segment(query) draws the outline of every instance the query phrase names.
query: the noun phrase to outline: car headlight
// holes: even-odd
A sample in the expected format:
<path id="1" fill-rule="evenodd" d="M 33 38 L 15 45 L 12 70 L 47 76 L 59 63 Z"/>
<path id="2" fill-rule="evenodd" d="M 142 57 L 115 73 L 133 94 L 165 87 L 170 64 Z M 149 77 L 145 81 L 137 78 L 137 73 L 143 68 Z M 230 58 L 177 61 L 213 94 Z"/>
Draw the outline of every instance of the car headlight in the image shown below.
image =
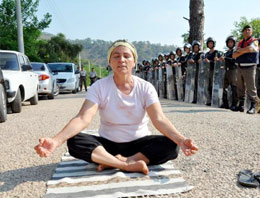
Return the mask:
<path id="1" fill-rule="evenodd" d="M 6 90 L 9 90 L 10 89 L 10 85 L 8 80 L 5 80 L 5 86 Z"/>
<path id="2" fill-rule="evenodd" d="M 74 82 L 75 80 L 75 78 L 69 78 L 67 82 L 70 83 Z"/>

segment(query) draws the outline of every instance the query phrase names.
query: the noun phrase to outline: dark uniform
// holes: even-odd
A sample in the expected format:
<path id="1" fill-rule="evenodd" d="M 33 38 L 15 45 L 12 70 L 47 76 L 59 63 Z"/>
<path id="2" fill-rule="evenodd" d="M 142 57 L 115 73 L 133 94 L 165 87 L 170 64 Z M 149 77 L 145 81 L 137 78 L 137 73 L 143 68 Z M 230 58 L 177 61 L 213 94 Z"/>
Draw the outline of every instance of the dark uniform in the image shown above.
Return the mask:
<path id="1" fill-rule="evenodd" d="M 177 90 L 177 84 L 176 73 L 175 68 L 174 68 L 176 63 L 177 63 L 176 59 L 176 55 L 174 51 L 171 51 L 169 55 L 170 59 L 168 61 L 168 65 L 171 67 L 173 75 L 173 81 L 174 85 L 175 95 L 176 96 L 178 95 Z"/>
<path id="2" fill-rule="evenodd" d="M 151 65 L 149 61 L 148 62 L 147 60 L 144 68 L 145 76 L 145 80 L 147 80 L 147 81 L 151 79 L 148 79 L 148 75 L 149 77 L 148 73 L 152 71 L 149 70 L 151 69 Z"/>
<path id="3" fill-rule="evenodd" d="M 192 44 L 192 50 L 193 52 L 190 59 L 192 59 L 194 62 L 196 67 L 195 70 L 195 80 L 194 97 L 192 103 L 196 103 L 197 101 L 197 96 L 198 84 L 198 80 L 199 66 L 199 62 L 200 58 L 203 53 L 204 52 L 200 52 L 200 49 L 201 45 L 199 41 L 194 40 Z M 198 51 L 195 51 L 194 48 L 197 44 L 198 48 Z"/>
<path id="4" fill-rule="evenodd" d="M 229 36 L 226 40 L 226 46 L 230 49 L 224 54 L 225 60 L 225 73 L 224 78 L 223 97 L 223 103 L 221 107 L 222 108 L 229 108 L 228 99 L 228 87 L 231 86 L 232 96 L 232 104 L 230 108 L 232 111 L 236 111 L 237 109 L 237 104 L 238 100 L 237 95 L 237 86 L 236 88 L 237 82 L 237 67 L 235 64 L 235 59 L 232 58 L 233 52 L 235 45 L 236 42 L 233 36 Z M 233 42 L 233 46 L 231 47 L 230 48 L 228 44 L 230 40 L 231 41 Z"/>
<path id="5" fill-rule="evenodd" d="M 206 42 L 207 47 L 209 48 L 209 42 L 211 42 L 213 43 L 213 47 L 210 50 L 210 51 L 205 54 L 204 58 L 206 58 L 210 61 L 209 76 L 208 83 L 208 100 L 207 105 L 211 105 L 212 94 L 213 82 L 214 69 L 215 63 L 215 57 L 219 58 L 221 56 L 219 51 L 218 50 L 214 50 L 215 44 L 216 46 L 216 41 L 211 37 L 209 37 Z"/>
<path id="6" fill-rule="evenodd" d="M 87 90 L 87 86 L 86 81 L 87 77 L 87 73 L 83 68 L 80 72 L 80 89 L 82 92 L 83 84 L 86 92 Z"/>
<path id="7" fill-rule="evenodd" d="M 178 56 L 176 60 L 178 64 L 179 62 L 180 66 L 181 64 L 182 76 L 186 73 L 187 62 L 185 65 L 185 56 L 182 55 L 182 50 L 179 48 L 177 48 L 176 51 L 177 56 Z"/>
<path id="8" fill-rule="evenodd" d="M 183 55 L 184 59 L 181 66 L 182 67 L 183 75 L 182 73 L 183 77 L 183 95 L 184 93 L 183 97 L 185 98 L 185 90 L 186 80 L 187 66 L 187 62 L 190 58 L 191 59 L 192 54 L 191 51 L 191 46 L 192 48 L 191 44 L 187 43 L 185 43 L 184 46 L 184 50 L 186 54 L 184 57 Z"/>
<path id="9" fill-rule="evenodd" d="M 239 101 L 239 108 L 238 110 L 242 112 L 244 111 L 244 104 L 246 93 L 251 103 L 250 109 L 246 112 L 249 114 L 255 114 L 255 109 L 257 101 L 257 92 L 255 82 L 256 70 L 256 66 L 258 62 L 258 40 L 250 36 L 250 37 L 246 39 L 242 39 L 239 43 L 237 49 L 245 48 L 246 47 L 251 46 L 255 51 L 249 53 L 245 53 L 241 55 L 236 58 L 236 65 L 238 66 L 237 79 L 237 89 Z M 251 28 L 252 27 L 247 25 L 243 28 L 242 32 L 246 31 L 246 30 Z"/>

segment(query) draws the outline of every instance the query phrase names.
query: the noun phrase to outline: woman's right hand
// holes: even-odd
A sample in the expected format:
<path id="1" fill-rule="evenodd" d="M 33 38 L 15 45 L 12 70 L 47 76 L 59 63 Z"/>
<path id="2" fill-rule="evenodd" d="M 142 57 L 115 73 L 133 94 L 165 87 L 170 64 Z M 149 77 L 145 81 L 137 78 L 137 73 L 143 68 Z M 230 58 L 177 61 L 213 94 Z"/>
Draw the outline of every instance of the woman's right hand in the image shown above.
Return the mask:
<path id="1" fill-rule="evenodd" d="M 50 138 L 42 138 L 40 139 L 39 140 L 39 144 L 34 147 L 34 148 L 39 156 L 42 157 L 46 157 L 50 156 L 51 153 L 55 151 L 58 146 L 58 144 L 54 139 Z"/>

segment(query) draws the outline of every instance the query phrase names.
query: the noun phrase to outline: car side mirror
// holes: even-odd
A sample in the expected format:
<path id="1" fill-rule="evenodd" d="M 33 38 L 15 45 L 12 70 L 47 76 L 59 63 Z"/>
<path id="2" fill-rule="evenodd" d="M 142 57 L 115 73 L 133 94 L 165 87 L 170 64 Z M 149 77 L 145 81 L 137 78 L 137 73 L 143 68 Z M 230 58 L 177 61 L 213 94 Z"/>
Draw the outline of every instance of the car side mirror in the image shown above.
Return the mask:
<path id="1" fill-rule="evenodd" d="M 52 72 L 53 75 L 58 75 L 58 72 L 54 71 L 56 72 Z"/>
<path id="2" fill-rule="evenodd" d="M 79 74 L 80 72 L 81 71 L 77 70 L 76 69 L 75 74 Z"/>
<path id="3" fill-rule="evenodd" d="M 22 71 L 28 71 L 32 70 L 32 66 L 30 65 L 22 65 Z"/>

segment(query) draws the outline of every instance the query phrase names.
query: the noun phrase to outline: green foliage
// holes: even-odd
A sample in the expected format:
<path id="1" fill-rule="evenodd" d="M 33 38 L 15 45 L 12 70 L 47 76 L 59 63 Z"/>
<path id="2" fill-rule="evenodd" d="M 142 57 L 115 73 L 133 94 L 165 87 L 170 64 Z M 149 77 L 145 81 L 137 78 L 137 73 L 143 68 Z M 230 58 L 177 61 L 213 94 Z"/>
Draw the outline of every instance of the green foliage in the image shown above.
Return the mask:
<path id="1" fill-rule="evenodd" d="M 183 43 L 189 43 L 189 32 L 185 33 L 180 36 L 183 37 Z"/>
<path id="2" fill-rule="evenodd" d="M 251 25 L 253 30 L 253 36 L 256 38 L 260 38 L 260 18 L 254 18 L 250 20 L 249 20 L 245 17 L 241 17 L 239 22 L 235 22 L 234 24 L 235 28 L 236 29 L 232 30 L 232 35 L 239 39 L 243 39 L 242 30 L 245 25 Z"/>
<path id="3" fill-rule="evenodd" d="M 83 48 L 82 45 L 78 44 L 73 44 L 67 40 L 63 34 L 59 33 L 57 36 L 53 36 L 50 40 L 41 40 L 38 54 L 40 58 L 43 62 L 76 62 L 77 64 L 77 57 L 79 53 Z"/>
<path id="4" fill-rule="evenodd" d="M 32 61 L 38 61 L 40 60 L 37 54 L 39 46 L 42 42 L 38 40 L 39 36 L 41 35 L 41 31 L 48 27 L 51 22 L 51 16 L 48 12 L 40 22 L 36 16 L 36 14 L 39 4 L 39 0 L 21 0 L 22 18 L 23 26 L 24 42 L 25 54 L 29 56 Z M 17 34 L 16 9 L 15 0 L 3 0 L 0 6 L 0 49 L 7 50 L 18 50 Z"/>

